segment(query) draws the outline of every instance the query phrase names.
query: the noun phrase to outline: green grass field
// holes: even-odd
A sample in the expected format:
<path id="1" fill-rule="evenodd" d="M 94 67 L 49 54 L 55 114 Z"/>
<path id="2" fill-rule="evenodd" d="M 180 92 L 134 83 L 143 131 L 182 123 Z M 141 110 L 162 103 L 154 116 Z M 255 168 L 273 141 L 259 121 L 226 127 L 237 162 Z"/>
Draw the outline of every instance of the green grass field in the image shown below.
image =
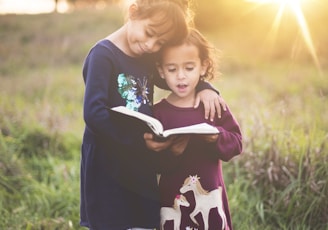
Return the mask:
<path id="1" fill-rule="evenodd" d="M 241 125 L 244 136 L 244 154 L 224 165 L 225 180 L 227 186 L 234 227 L 238 230 L 271 229 L 328 230 L 328 89 L 327 56 L 320 56 L 321 70 L 317 68 L 303 44 L 299 41 L 298 52 L 291 57 L 288 41 L 270 49 L 264 41 L 266 27 L 248 27 L 247 32 L 243 24 L 234 23 L 214 30 L 204 30 L 205 35 L 221 50 L 220 70 L 222 75 L 212 83 L 217 87 Z M 21 15 L 0 15 L 0 185 L 0 229 L 12 230 L 25 229 L 79 229 L 79 175 L 80 147 L 83 128 L 82 111 L 83 91 L 84 87 L 81 72 L 83 61 L 88 51 L 96 41 L 102 38 L 121 25 L 122 18 L 118 9 L 112 7 L 103 11 L 83 10 L 67 14 Z M 158 100 L 165 92 L 158 90 L 155 95 Z"/>

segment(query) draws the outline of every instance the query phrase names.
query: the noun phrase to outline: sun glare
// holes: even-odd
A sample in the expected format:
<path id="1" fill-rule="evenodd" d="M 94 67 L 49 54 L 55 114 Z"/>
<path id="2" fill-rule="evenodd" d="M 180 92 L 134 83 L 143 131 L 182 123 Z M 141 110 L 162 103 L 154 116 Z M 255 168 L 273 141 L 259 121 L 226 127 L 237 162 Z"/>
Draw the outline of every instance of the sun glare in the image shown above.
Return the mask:
<path id="1" fill-rule="evenodd" d="M 282 22 L 282 16 L 284 12 L 288 9 L 292 12 L 295 17 L 297 21 L 298 26 L 300 30 L 305 43 L 318 69 L 320 70 L 320 66 L 319 62 L 314 46 L 309 29 L 307 23 L 307 22 L 302 10 L 302 7 L 304 4 L 309 2 L 309 0 L 247 0 L 245 1 L 252 2 L 259 4 L 274 4 L 279 6 L 279 8 L 272 25 L 272 31 L 274 36 L 276 36 L 278 32 L 280 25 Z"/>
<path id="2" fill-rule="evenodd" d="M 51 0 L 0 0 L 0 14 L 31 14 L 48 13 L 53 12 L 55 7 L 55 1 Z M 67 2 L 63 0 L 59 0 L 58 3 L 57 7 L 58 12 L 63 13 L 67 12 L 68 10 L 68 6 Z"/>

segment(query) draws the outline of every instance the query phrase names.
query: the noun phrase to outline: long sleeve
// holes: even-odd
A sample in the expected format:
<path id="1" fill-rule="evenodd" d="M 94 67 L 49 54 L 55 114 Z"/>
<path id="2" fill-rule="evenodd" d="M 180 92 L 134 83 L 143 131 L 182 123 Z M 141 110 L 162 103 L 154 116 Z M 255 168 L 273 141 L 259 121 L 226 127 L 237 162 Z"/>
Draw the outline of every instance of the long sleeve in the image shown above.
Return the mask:
<path id="1" fill-rule="evenodd" d="M 107 107 L 127 104 L 118 91 L 118 84 L 117 80 L 120 73 L 129 74 L 129 71 L 133 72 L 133 67 L 140 69 L 137 65 L 141 63 L 128 63 L 129 59 L 121 61 L 123 62 L 121 63 L 128 62 L 124 65 L 131 69 L 118 69 L 119 55 L 112 53 L 116 51 L 104 42 L 93 47 L 86 59 L 83 70 L 83 75 L 85 84 L 84 108 L 83 112 L 86 125 L 86 129 L 100 140 L 106 142 L 110 140 L 126 145 L 144 144 L 143 135 L 139 130 L 137 124 L 132 123 L 128 125 L 123 122 L 117 122 L 110 114 L 107 109 Z M 140 112 L 151 113 L 151 108 L 147 105 L 140 106 L 144 111 Z M 147 89 L 149 89 L 149 97 L 152 101 L 152 87 L 148 81 Z M 134 76 L 144 76 L 143 72 Z"/>
<path id="2" fill-rule="evenodd" d="M 216 126 L 219 130 L 220 131 L 218 139 L 216 146 L 219 158 L 224 161 L 228 161 L 234 157 L 234 156 L 239 155 L 242 151 L 242 136 L 240 128 L 236 120 L 228 108 L 222 115 L 222 116 L 219 120 L 218 118 L 218 123 Z"/>

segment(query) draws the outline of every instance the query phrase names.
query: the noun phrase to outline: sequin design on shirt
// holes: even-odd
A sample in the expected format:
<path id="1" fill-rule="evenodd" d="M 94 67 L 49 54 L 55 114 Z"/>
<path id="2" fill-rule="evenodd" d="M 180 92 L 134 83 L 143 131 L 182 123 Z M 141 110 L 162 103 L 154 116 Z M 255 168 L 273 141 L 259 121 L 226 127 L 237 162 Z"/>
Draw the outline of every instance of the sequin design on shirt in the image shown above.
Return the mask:
<path id="1" fill-rule="evenodd" d="M 126 75 L 122 73 L 118 75 L 118 91 L 123 99 L 125 99 L 126 103 L 126 107 L 137 112 L 139 107 L 143 104 L 150 104 L 149 98 L 148 97 L 149 91 L 147 86 L 148 82 L 147 77 L 137 78 L 131 75 Z"/>

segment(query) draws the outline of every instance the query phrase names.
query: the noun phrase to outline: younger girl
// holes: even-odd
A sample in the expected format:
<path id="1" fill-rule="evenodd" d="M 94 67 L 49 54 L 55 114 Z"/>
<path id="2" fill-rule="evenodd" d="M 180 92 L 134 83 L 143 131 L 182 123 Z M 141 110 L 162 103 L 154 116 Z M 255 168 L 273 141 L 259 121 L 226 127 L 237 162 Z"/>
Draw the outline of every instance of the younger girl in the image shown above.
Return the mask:
<path id="1" fill-rule="evenodd" d="M 80 224 L 93 230 L 124 230 L 133 228 L 152 229 L 159 225 L 159 208 L 157 180 L 156 175 L 158 154 L 146 148 L 145 141 L 152 141 L 149 137 L 145 139 L 137 123 L 129 122 L 124 122 L 110 115 L 106 108 L 122 105 L 147 114 L 151 114 L 153 95 L 153 88 L 157 73 L 152 53 L 157 52 L 164 44 L 177 42 L 185 37 L 187 33 L 187 18 L 188 2 L 184 0 L 136 0 L 128 8 L 128 20 L 123 26 L 95 45 L 90 51 L 85 61 L 83 69 L 83 76 L 85 83 L 84 108 L 85 131 L 83 136 L 81 166 L 81 189 Z M 152 142 L 151 149 L 158 151 L 163 149 L 171 144 L 170 140 L 162 143 Z M 205 91 L 205 97 L 214 96 L 216 102 L 218 97 L 215 91 Z M 212 108 L 216 107 L 212 103 Z"/>
<path id="2" fill-rule="evenodd" d="M 162 78 L 164 78 L 171 92 L 166 99 L 162 99 L 158 104 L 154 105 L 154 116 L 162 122 L 165 130 L 204 122 L 208 122 L 219 130 L 219 134 L 213 135 L 183 135 L 177 138 L 183 141 L 171 146 L 171 155 L 165 154 L 161 155 L 161 161 L 162 172 L 159 183 L 161 203 L 161 228 L 173 230 L 182 229 L 214 230 L 223 229 L 232 229 L 227 196 L 222 173 L 221 160 L 228 161 L 242 152 L 242 137 L 239 125 L 229 110 L 224 113 L 221 119 L 216 119 L 211 123 L 203 117 L 204 107 L 193 108 L 196 95 L 196 86 L 205 79 L 210 79 L 215 75 L 214 60 L 211 56 L 211 48 L 207 40 L 194 28 L 180 45 L 168 45 L 161 50 L 158 68 Z M 177 157 L 172 158 L 173 154 Z"/>

